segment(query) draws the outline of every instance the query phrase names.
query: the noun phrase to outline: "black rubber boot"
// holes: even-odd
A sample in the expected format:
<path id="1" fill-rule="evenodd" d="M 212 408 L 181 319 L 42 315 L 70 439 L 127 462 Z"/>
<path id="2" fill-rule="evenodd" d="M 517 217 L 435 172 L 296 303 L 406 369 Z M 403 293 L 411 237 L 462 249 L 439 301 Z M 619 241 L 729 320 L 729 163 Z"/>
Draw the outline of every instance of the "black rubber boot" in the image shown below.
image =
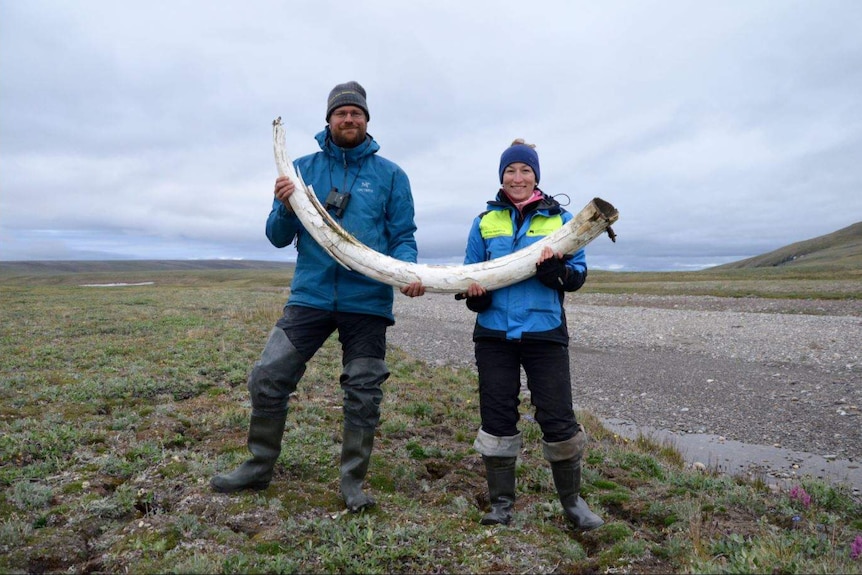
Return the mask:
<path id="1" fill-rule="evenodd" d="M 343 498 L 348 509 L 352 513 L 357 513 L 376 504 L 375 500 L 362 491 L 362 485 L 368 470 L 374 441 L 375 428 L 359 428 L 345 425 L 343 429 L 343 437 L 340 470 L 340 485 Z"/>
<path id="2" fill-rule="evenodd" d="M 515 501 L 516 475 L 516 457 L 498 457 L 482 456 L 486 469 L 486 474 L 489 490 L 489 496 L 491 507 L 491 511 L 483 516 L 480 524 L 487 525 L 497 524 L 508 525 L 511 520 Z"/>
<path id="3" fill-rule="evenodd" d="M 248 448 L 253 457 L 240 465 L 237 469 L 229 473 L 217 475 L 212 478 L 210 483 L 213 490 L 223 493 L 231 493 L 247 489 L 258 490 L 265 489 L 270 483 L 273 473 L 273 469 L 281 450 L 281 443 L 285 427 L 286 416 L 274 419 L 251 416 L 248 439 Z"/>
<path id="4" fill-rule="evenodd" d="M 575 528 L 585 531 L 594 529 L 604 524 L 603 520 L 590 510 L 586 502 L 580 497 L 581 471 L 581 462 L 580 457 L 561 461 L 551 462 L 553 478 L 563 509 L 567 517 L 573 524 Z"/>

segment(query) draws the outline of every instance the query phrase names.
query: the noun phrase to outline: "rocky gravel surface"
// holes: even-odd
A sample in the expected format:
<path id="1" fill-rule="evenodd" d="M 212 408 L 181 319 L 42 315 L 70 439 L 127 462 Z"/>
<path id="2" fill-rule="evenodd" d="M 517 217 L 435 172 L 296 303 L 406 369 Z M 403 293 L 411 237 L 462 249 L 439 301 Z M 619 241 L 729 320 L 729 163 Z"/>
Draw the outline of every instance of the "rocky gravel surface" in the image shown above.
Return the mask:
<path id="1" fill-rule="evenodd" d="M 733 442 L 806 452 L 826 458 L 862 462 L 862 301 L 788 300 L 694 296 L 641 296 L 574 293 L 567 295 L 567 316 L 570 329 L 573 384 L 576 407 L 587 409 L 607 421 L 621 421 L 679 433 L 716 435 Z M 396 297 L 396 324 L 389 332 L 389 342 L 434 365 L 474 366 L 471 333 L 475 316 L 451 295 L 429 294 L 421 298 Z"/>

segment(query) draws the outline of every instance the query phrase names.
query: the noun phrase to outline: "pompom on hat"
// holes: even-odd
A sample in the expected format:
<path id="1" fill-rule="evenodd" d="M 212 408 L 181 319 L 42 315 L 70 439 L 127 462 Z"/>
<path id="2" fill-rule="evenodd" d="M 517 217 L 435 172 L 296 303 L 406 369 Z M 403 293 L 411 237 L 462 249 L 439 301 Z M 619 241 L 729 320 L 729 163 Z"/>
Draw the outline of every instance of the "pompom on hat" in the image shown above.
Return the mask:
<path id="1" fill-rule="evenodd" d="M 538 184 L 540 179 L 540 170 L 538 154 L 531 145 L 524 144 L 524 141 L 519 139 L 503 152 L 500 159 L 499 172 L 500 183 L 503 183 L 503 175 L 506 167 L 513 163 L 520 162 L 526 164 L 531 167 L 536 177 L 536 184 Z"/>
<path id="2" fill-rule="evenodd" d="M 366 99 L 366 94 L 365 89 L 357 82 L 352 81 L 336 85 L 330 92 L 327 103 L 326 121 L 328 122 L 333 111 L 339 107 L 349 105 L 357 106 L 362 109 L 366 116 L 366 120 L 370 120 L 370 116 Z"/>

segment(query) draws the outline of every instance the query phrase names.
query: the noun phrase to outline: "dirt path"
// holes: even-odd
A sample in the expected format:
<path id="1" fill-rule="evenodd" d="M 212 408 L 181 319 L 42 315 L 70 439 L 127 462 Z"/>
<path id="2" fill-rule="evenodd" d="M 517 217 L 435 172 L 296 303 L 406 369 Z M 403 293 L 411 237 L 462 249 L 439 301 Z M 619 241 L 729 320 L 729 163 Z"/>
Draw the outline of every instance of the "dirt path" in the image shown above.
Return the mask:
<path id="1" fill-rule="evenodd" d="M 732 472 L 759 467 L 778 477 L 799 473 L 844 478 L 862 490 L 862 316 L 862 302 L 769 300 L 701 297 L 611 296 L 596 294 L 569 294 L 566 312 L 572 338 L 571 351 L 575 406 L 589 410 L 621 431 L 671 433 L 690 456 Z M 450 295 L 430 294 L 418 299 L 396 298 L 396 324 L 389 332 L 389 342 L 424 360 L 437 365 L 452 364 L 473 367 L 471 332 L 475 316 Z"/>

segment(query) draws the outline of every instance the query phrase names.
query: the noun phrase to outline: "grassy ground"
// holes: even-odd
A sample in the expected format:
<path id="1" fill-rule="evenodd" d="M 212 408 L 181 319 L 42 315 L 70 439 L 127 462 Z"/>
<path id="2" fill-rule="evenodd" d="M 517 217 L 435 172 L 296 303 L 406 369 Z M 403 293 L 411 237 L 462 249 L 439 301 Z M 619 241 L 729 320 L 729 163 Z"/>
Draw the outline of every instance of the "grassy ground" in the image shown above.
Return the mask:
<path id="1" fill-rule="evenodd" d="M 608 272 L 591 270 L 583 292 L 660 295 L 699 295 L 703 296 L 811 299 L 862 299 L 862 269 L 849 270 L 826 268 L 769 268 L 726 270 L 706 270 L 695 272 Z"/>
<path id="2" fill-rule="evenodd" d="M 685 468 L 676 449 L 645 438 L 629 442 L 608 432 L 588 413 L 578 414 L 593 437 L 585 463 L 584 497 L 607 522 L 601 529 L 583 534 L 572 531 L 562 516 L 547 463 L 541 458 L 540 431 L 524 405 L 525 450 L 519 462 L 517 515 L 511 527 L 484 527 L 478 523 L 487 500 L 481 460 L 471 446 L 478 424 L 476 381 L 471 371 L 434 368 L 392 349 L 388 359 L 391 372 L 367 485 L 380 504 L 373 512 L 345 515 L 337 491 L 341 412 L 338 342 L 330 341 L 312 361 L 294 400 L 274 481 L 266 491 L 228 496 L 209 491 L 208 478 L 243 461 L 249 408 L 245 380 L 286 297 L 284 271 L 223 271 L 106 273 L 0 277 L 0 572 L 133 572 L 138 573 L 489 572 L 646 573 L 697 572 L 862 573 L 862 558 L 852 558 L 855 538 L 862 548 L 862 507 L 844 491 L 820 482 L 804 482 L 778 493 L 762 484 Z M 681 289 L 701 293 L 679 275 L 640 276 L 640 288 L 627 276 L 597 274 L 590 289 Z M 786 297 L 834 297 L 833 277 L 800 282 Z M 745 293 L 777 297 L 774 288 L 746 277 Z M 734 281 L 713 277 L 713 289 L 735 295 Z M 155 284 L 110 288 L 79 285 L 115 281 Z M 859 288 L 844 287 L 840 297 L 859 297 Z"/>

